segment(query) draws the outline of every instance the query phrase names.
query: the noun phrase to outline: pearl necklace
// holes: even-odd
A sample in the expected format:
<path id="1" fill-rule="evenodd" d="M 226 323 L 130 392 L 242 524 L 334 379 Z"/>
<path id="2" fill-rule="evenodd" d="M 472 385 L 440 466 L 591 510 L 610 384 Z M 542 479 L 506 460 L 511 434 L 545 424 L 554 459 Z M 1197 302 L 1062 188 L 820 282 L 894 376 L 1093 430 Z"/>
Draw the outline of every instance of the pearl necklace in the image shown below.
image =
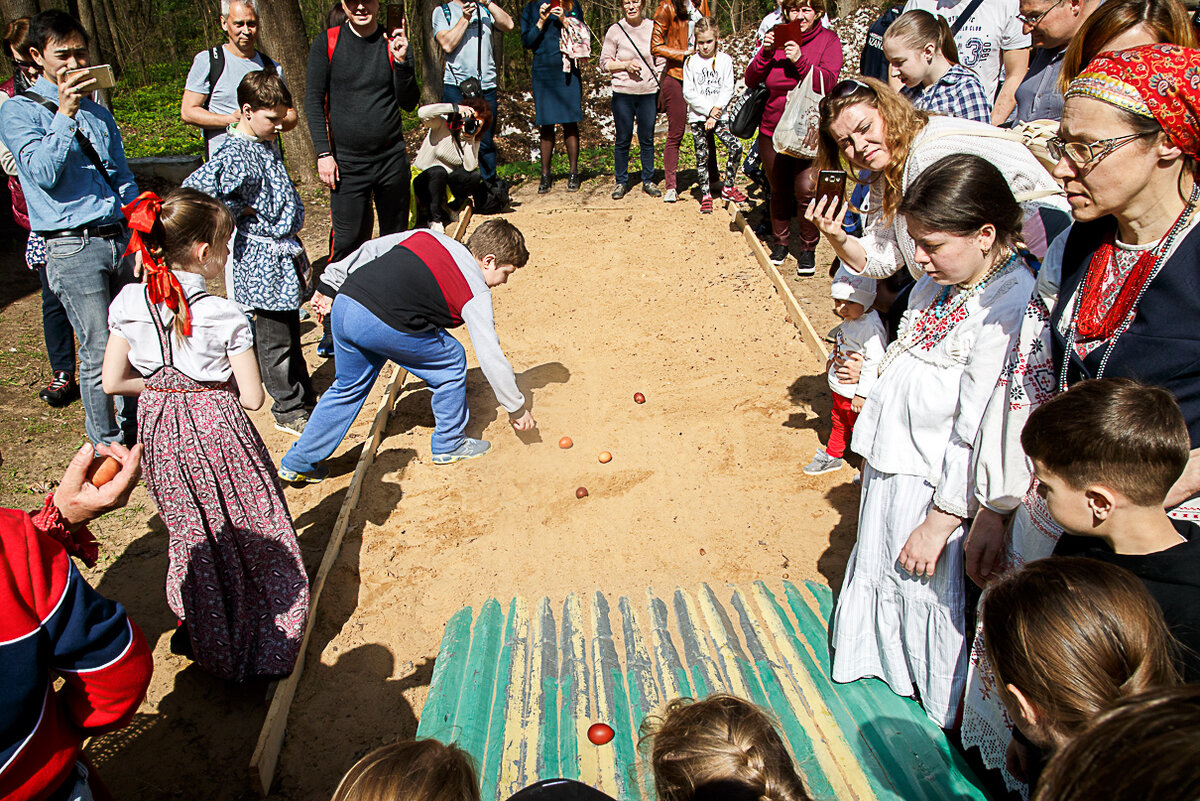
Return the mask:
<path id="1" fill-rule="evenodd" d="M 947 285 L 942 288 L 929 306 L 922 312 L 920 317 L 894 342 L 889 346 L 880 362 L 878 371 L 881 376 L 887 366 L 902 354 L 925 340 L 932 324 L 934 334 L 939 332 L 938 324 L 959 311 L 972 298 L 981 294 L 985 288 L 997 279 L 1011 271 L 1018 262 L 1018 254 L 1012 251 L 1007 258 L 999 259 L 983 278 L 971 285 Z M 939 340 L 949 331 L 942 331 Z"/>
<path id="2" fill-rule="evenodd" d="M 1167 234 L 1153 250 L 1157 250 L 1156 262 L 1152 271 L 1139 290 L 1128 312 L 1106 344 L 1100 364 L 1094 378 L 1103 378 L 1108 361 L 1119 338 L 1131 327 L 1142 299 L 1154 279 L 1165 266 L 1175 240 L 1190 219 L 1200 197 L 1200 182 L 1195 182 L 1186 207 Z M 1066 345 L 1059 375 L 1058 392 L 1065 392 L 1068 388 L 1068 374 L 1070 362 L 1075 354 L 1075 344 L 1077 340 L 1077 319 L 1083 292 L 1083 282 L 1077 290 L 1071 309 L 1071 316 L 1066 336 Z"/>

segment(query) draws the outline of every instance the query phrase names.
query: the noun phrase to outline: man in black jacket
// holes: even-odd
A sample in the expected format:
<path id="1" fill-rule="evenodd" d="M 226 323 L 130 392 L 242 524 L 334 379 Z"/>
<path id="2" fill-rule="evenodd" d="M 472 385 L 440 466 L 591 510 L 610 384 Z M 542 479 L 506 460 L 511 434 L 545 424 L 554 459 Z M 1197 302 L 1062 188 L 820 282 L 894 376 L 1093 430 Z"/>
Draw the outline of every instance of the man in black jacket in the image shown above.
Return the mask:
<path id="1" fill-rule="evenodd" d="M 377 20 L 380 0 L 341 0 L 348 21 L 318 37 L 311 48 L 307 66 L 306 116 L 317 155 L 318 172 L 323 183 L 331 189 L 331 262 L 343 259 L 371 237 L 373 220 L 372 199 L 379 218 L 380 236 L 405 230 L 408 218 L 410 170 L 402 134 L 400 109 L 414 110 L 420 97 L 404 27 L 386 33 Z"/>

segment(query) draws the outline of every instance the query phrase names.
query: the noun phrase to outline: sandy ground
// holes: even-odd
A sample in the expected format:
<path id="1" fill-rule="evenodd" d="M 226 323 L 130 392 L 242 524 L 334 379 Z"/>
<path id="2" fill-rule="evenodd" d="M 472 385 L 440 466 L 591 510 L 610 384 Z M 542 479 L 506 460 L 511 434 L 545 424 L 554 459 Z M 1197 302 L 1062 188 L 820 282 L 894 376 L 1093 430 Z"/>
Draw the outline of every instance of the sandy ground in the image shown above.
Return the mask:
<path id="1" fill-rule="evenodd" d="M 784 315 L 783 306 L 724 209 L 703 217 L 689 192 L 673 207 L 634 192 L 618 203 L 609 199 L 610 177 L 568 195 L 563 181 L 541 198 L 523 186 L 512 219 L 526 234 L 533 259 L 495 294 L 497 329 L 539 424 L 538 436 L 517 438 L 474 362 L 469 376 L 470 434 L 491 439 L 495 449 L 486 458 L 446 468 L 431 465 L 429 393 L 415 379 L 402 394 L 324 595 L 305 674 L 294 703 L 272 798 L 327 800 L 342 773 L 364 752 L 415 731 L 445 622 L 458 608 L 492 597 L 560 600 L 569 592 L 634 593 L 715 582 L 814 578 L 837 587 L 852 543 L 858 497 L 851 470 L 811 479 L 799 472 L 828 432 L 829 394 L 821 368 Z M 247 768 L 266 710 L 266 685 L 228 687 L 168 651 L 174 621 L 163 599 L 167 533 L 142 487 L 128 508 L 99 522 L 103 560 L 85 574 L 102 592 L 124 603 L 154 648 L 155 673 L 148 697 L 130 728 L 90 742 L 87 750 L 117 798 L 254 799 Z M 6 444 L 0 499 L 6 505 L 32 509 L 45 482 L 57 478 L 80 439 L 82 408 L 47 410 L 35 397 L 44 373 L 36 283 L 15 267 L 0 312 L 7 382 L 0 384 L 0 433 Z M 370 423 L 366 412 L 330 464 L 333 477 L 317 487 L 287 490 L 310 576 L 319 563 Z M 821 333 L 833 325 L 822 268 L 816 278 L 794 283 L 800 301 Z M 310 203 L 306 243 L 311 253 L 323 252 L 326 209 Z M 304 337 L 318 390 L 332 381 L 332 366 L 311 353 L 320 333 L 305 323 Z M 266 408 L 252 416 L 277 460 L 293 440 L 273 429 Z M 556 446 L 564 434 L 575 441 L 570 451 Z M 613 452 L 612 463 L 597 462 L 600 450 Z M 589 498 L 576 500 L 577 486 L 587 486 Z"/>
<path id="2" fill-rule="evenodd" d="M 810 479 L 798 471 L 814 452 L 830 401 L 821 366 L 805 348 L 725 210 L 703 218 L 691 197 L 671 207 L 635 192 L 619 204 L 608 199 L 608 183 L 598 183 L 577 197 L 558 190 L 547 196 L 523 195 L 520 210 L 509 217 L 527 234 L 532 261 L 494 294 L 498 332 L 539 423 L 538 436 L 517 438 L 477 367 L 469 372 L 470 435 L 491 439 L 495 450 L 483 459 L 446 468 L 429 462 L 430 394 L 416 381 L 402 394 L 324 599 L 315 639 L 320 651 L 297 693 L 279 775 L 278 792 L 286 797 L 326 799 L 342 772 L 366 751 L 415 731 L 445 621 L 461 606 L 521 595 L 558 602 L 569 592 L 635 593 L 713 582 L 814 578 L 838 584 L 849 551 L 857 502 L 851 471 Z M 557 447 L 562 435 L 575 440 L 569 451 Z M 597 462 L 602 449 L 614 454 L 608 465 Z M 633 393 L 645 393 L 645 405 L 634 404 Z M 578 485 L 591 494 L 576 500 Z"/>

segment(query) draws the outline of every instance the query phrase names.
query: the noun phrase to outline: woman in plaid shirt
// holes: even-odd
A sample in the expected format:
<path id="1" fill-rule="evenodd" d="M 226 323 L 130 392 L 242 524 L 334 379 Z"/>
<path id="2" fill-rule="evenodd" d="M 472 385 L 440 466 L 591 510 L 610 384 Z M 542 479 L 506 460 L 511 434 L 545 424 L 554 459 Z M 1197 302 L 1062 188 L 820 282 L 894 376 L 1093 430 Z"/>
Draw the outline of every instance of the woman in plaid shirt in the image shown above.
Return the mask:
<path id="1" fill-rule="evenodd" d="M 888 29 L 883 38 L 883 51 L 890 64 L 890 74 L 904 83 L 900 93 L 911 100 L 917 109 L 990 124 L 992 105 L 977 74 L 958 64 L 958 51 L 951 31 L 945 19 L 921 10 L 913 10 L 900 15 Z"/>

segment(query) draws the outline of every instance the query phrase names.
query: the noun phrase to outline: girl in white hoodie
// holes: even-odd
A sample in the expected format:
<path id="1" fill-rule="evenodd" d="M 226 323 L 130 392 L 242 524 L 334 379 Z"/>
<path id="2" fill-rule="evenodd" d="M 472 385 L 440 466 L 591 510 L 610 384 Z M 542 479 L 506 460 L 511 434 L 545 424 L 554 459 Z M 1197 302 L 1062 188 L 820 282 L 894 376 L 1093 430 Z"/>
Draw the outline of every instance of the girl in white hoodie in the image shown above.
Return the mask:
<path id="1" fill-rule="evenodd" d="M 734 94 L 734 74 L 731 57 L 718 49 L 718 25 L 712 17 L 704 17 L 696 22 L 694 32 L 696 53 L 685 60 L 683 68 L 683 95 L 687 104 L 697 163 L 698 181 L 702 190 L 701 213 L 711 213 L 713 209 L 712 195 L 719 192 L 722 198 L 739 202 L 746 200 L 746 196 L 733 185 L 741 158 L 742 145 L 730 130 L 730 121 L 724 113 Z M 727 148 L 727 163 L 723 186 L 719 180 L 715 150 L 715 138 L 720 138 Z"/>

